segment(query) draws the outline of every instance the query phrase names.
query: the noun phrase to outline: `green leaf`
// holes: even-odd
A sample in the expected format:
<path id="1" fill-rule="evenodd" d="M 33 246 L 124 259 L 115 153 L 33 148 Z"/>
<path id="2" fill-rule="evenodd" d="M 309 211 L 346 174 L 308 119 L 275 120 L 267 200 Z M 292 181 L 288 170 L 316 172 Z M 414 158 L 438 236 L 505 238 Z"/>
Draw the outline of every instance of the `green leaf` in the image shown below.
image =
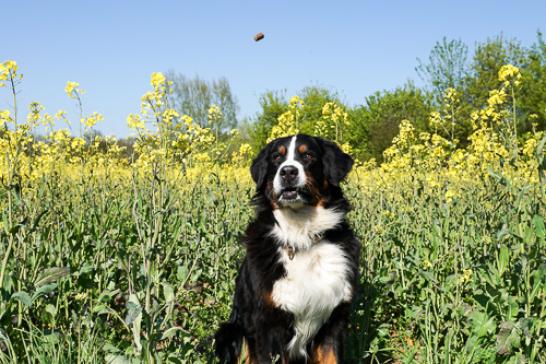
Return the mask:
<path id="1" fill-rule="evenodd" d="M 13 285 L 13 281 L 10 275 L 11 274 L 5 274 L 3 281 L 4 282 L 0 282 L 2 284 L 2 288 L 8 293 L 12 291 Z"/>
<path id="2" fill-rule="evenodd" d="M 489 333 L 493 333 L 496 328 L 496 324 L 494 318 L 489 318 L 486 312 L 473 311 L 469 317 L 471 321 L 472 325 L 472 332 L 475 333 L 478 338 L 486 336 Z"/>
<path id="3" fill-rule="evenodd" d="M 541 239 L 544 239 L 546 235 L 546 230 L 543 217 L 539 215 L 535 215 L 532 220 L 533 224 L 534 224 L 536 236 Z"/>
<path id="4" fill-rule="evenodd" d="M 14 293 L 11 297 L 11 299 L 19 301 L 25 305 L 25 306 L 30 307 L 32 304 L 32 299 L 28 293 L 23 291 L 21 291 Z"/>
<path id="5" fill-rule="evenodd" d="M 100 304 L 94 307 L 93 306 L 92 312 L 97 314 L 99 315 L 106 314 L 110 312 L 109 308 L 105 305 L 104 304 Z"/>
<path id="6" fill-rule="evenodd" d="M 499 275 L 502 276 L 505 271 L 508 267 L 509 263 L 509 249 L 505 246 L 504 245 L 500 247 L 499 255 L 498 266 Z"/>
<path id="7" fill-rule="evenodd" d="M 174 291 L 171 285 L 167 283 L 163 283 L 162 285 L 163 287 L 163 291 L 166 303 L 173 303 L 175 298 Z"/>
<path id="8" fill-rule="evenodd" d="M 52 292 L 57 288 L 57 284 L 55 283 L 51 283 L 42 286 L 38 289 L 36 290 L 32 296 L 32 300 L 34 301 L 35 300 L 40 296 L 48 294 Z"/>
<path id="9" fill-rule="evenodd" d="M 186 263 L 183 265 L 181 265 L 177 267 L 177 280 L 180 282 L 185 282 L 188 276 L 189 272 L 188 268 Z"/>
<path id="10" fill-rule="evenodd" d="M 53 317 L 55 317 L 57 313 L 56 307 L 55 306 L 51 304 L 47 304 L 45 308 L 45 311 L 51 315 Z"/>
<path id="11" fill-rule="evenodd" d="M 125 321 L 127 325 L 131 325 L 134 321 L 142 312 L 142 308 L 140 302 L 139 302 L 137 297 L 135 294 L 131 294 L 128 299 L 127 306 L 128 311 L 126 316 Z"/>
<path id="12" fill-rule="evenodd" d="M 3 227 L 6 235 L 9 235 L 10 229 L 10 227 L 8 219 L 8 215 L 5 213 L 2 214 Z"/>
<path id="13" fill-rule="evenodd" d="M 500 326 L 500 330 L 497 336 L 497 353 L 500 355 L 507 355 L 511 353 L 515 349 L 520 347 L 521 341 L 521 335 L 520 331 L 513 321 L 504 321 Z"/>
<path id="14" fill-rule="evenodd" d="M 177 331 L 181 331 L 183 330 L 182 328 L 178 326 L 174 326 L 164 331 L 162 335 L 161 340 L 162 340 L 173 338 Z"/>
<path id="15" fill-rule="evenodd" d="M 107 364 L 131 364 L 131 362 L 128 358 L 123 355 L 119 354 L 108 354 L 105 356 L 105 360 Z"/>
<path id="16" fill-rule="evenodd" d="M 131 329 L 133 334 L 133 341 L 138 352 L 141 352 L 142 348 L 141 340 L 140 335 L 141 331 L 142 313 L 141 311 L 135 318 L 132 325 Z"/>
<path id="17" fill-rule="evenodd" d="M 55 267 L 49 268 L 44 270 L 37 279 L 34 284 L 37 289 L 42 286 L 50 283 L 55 282 L 64 277 L 68 276 L 70 272 L 69 268 L 65 267 Z"/>

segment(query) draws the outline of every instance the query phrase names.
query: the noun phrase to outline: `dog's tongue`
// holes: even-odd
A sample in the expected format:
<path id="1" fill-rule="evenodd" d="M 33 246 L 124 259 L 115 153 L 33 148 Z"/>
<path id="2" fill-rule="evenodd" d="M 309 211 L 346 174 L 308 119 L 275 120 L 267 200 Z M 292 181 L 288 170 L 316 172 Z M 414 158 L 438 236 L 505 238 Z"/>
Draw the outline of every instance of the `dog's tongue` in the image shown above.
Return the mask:
<path id="1" fill-rule="evenodd" d="M 285 190 L 283 193 L 283 198 L 287 200 L 295 199 L 297 196 L 297 190 L 293 189 L 295 190 Z"/>

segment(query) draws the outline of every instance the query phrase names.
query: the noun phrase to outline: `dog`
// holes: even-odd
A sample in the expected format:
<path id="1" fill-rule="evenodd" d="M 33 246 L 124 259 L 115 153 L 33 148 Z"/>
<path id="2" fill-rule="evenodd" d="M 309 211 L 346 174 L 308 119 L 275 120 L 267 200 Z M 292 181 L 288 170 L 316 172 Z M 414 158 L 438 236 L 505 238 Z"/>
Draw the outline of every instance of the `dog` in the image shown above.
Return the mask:
<path id="1" fill-rule="evenodd" d="M 352 231 L 345 216 L 351 207 L 343 195 L 340 184 L 352 168 L 353 160 L 334 143 L 321 138 L 300 134 L 274 140 L 262 149 L 251 165 L 251 175 L 256 185 L 256 194 L 253 200 L 256 212 L 254 220 L 248 225 L 242 241 L 246 249 L 246 256 L 238 273 L 231 314 L 228 321 L 222 324 L 215 335 L 215 353 L 221 363 L 238 363 L 243 361 L 243 351 L 247 351 L 245 363 L 342 363 L 344 342 L 351 308 L 356 292 L 360 251 L 360 243 Z"/>

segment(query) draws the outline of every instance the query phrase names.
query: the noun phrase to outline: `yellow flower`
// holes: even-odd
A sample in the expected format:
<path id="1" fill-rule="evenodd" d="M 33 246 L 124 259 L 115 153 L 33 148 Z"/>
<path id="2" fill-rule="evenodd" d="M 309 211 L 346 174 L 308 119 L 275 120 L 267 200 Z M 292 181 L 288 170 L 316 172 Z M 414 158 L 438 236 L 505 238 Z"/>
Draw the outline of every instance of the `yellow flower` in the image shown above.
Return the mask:
<path id="1" fill-rule="evenodd" d="M 173 119 L 179 118 L 179 115 L 177 111 L 173 109 L 169 108 L 163 112 L 162 119 L 164 123 L 170 126 L 172 123 Z"/>
<path id="2" fill-rule="evenodd" d="M 324 104 L 322 110 L 322 115 L 324 116 L 332 114 L 334 107 L 334 103 L 332 102 L 328 102 Z"/>
<path id="3" fill-rule="evenodd" d="M 457 90 L 451 87 L 450 87 L 448 88 L 447 88 L 444 94 L 444 102 L 446 105 L 448 107 L 456 103 L 457 103 L 459 96 Z"/>
<path id="4" fill-rule="evenodd" d="M 4 85 L 3 81 L 10 79 L 13 80 L 11 81 L 18 79 L 16 78 L 22 79 L 22 75 L 17 75 L 17 72 L 18 66 L 16 62 L 12 60 L 8 60 L 0 64 L 0 87 L 3 87 Z"/>
<path id="5" fill-rule="evenodd" d="M 79 88 L 79 83 L 71 81 L 68 81 L 65 87 L 65 92 L 68 96 L 69 97 L 73 99 L 77 98 L 78 95 L 76 94 L 81 93 Z"/>
<path id="6" fill-rule="evenodd" d="M 430 269 L 433 266 L 429 259 L 425 259 L 423 262 L 423 269 L 426 270 Z"/>
<path id="7" fill-rule="evenodd" d="M 8 110 L 0 110 L 0 127 L 4 127 L 3 126 L 11 121 L 10 111 Z"/>
<path id="8" fill-rule="evenodd" d="M 533 138 L 532 138 L 525 141 L 523 149 L 523 154 L 528 157 L 532 157 L 534 154 L 537 144 L 537 139 Z"/>
<path id="9" fill-rule="evenodd" d="M 465 283 L 470 281 L 472 277 L 473 272 L 472 269 L 464 269 L 463 272 L 462 276 L 459 278 L 459 282 L 461 283 Z"/>
<path id="10" fill-rule="evenodd" d="M 76 294 L 74 298 L 77 301 L 82 301 L 86 299 L 87 298 L 87 294 L 83 292 L 79 292 L 81 293 Z"/>
<path id="11" fill-rule="evenodd" d="M 295 107 L 298 106 L 303 106 L 304 102 L 299 96 L 292 96 L 289 101 L 289 106 Z"/>
<path id="12" fill-rule="evenodd" d="M 18 67 L 17 63 L 15 61 L 11 60 L 8 60 L 3 63 L 3 68 L 4 68 L 8 71 L 10 71 L 14 73 L 17 71 Z"/>
<path id="13" fill-rule="evenodd" d="M 68 113 L 64 110 L 58 110 L 56 114 L 55 113 L 55 118 L 58 120 L 66 119 L 66 114 Z"/>
<path id="14" fill-rule="evenodd" d="M 447 203 L 450 204 L 453 200 L 453 199 L 456 195 L 454 191 L 450 189 L 448 189 L 445 194 L 445 198 Z"/>
<path id="15" fill-rule="evenodd" d="M 165 76 L 160 72 L 153 72 L 151 76 L 151 84 L 154 89 L 158 89 L 164 85 L 166 80 Z"/>
<path id="16" fill-rule="evenodd" d="M 78 138 L 73 138 L 70 145 L 73 150 L 80 150 L 86 143 L 84 139 L 80 138 L 76 137 Z"/>
<path id="17" fill-rule="evenodd" d="M 183 115 L 182 118 L 182 120 L 187 128 L 189 129 L 193 127 L 193 120 L 191 116 L 187 115 Z"/>
<path id="18" fill-rule="evenodd" d="M 89 128 L 93 127 L 96 123 L 103 120 L 103 115 L 97 112 L 93 112 L 89 117 L 80 119 L 82 120 L 79 121 L 86 126 L 85 127 Z"/>
<path id="19" fill-rule="evenodd" d="M 220 122 L 223 118 L 223 114 L 219 106 L 212 104 L 208 110 L 208 121 L 210 125 L 215 125 Z"/>
<path id="20" fill-rule="evenodd" d="M 489 97 L 487 101 L 489 106 L 501 105 L 505 102 L 507 95 L 505 90 L 503 89 L 499 89 L 501 90 L 493 90 L 489 92 Z"/>
<path id="21" fill-rule="evenodd" d="M 442 118 L 441 120 L 441 115 L 440 113 L 436 111 L 432 111 L 429 116 L 429 121 L 432 126 L 437 127 L 441 124 Z"/>
<path id="22" fill-rule="evenodd" d="M 252 152 L 252 148 L 251 148 L 250 144 L 246 143 L 244 143 L 240 146 L 239 150 L 239 154 L 242 155 L 248 155 Z"/>
<path id="23" fill-rule="evenodd" d="M 129 127 L 129 128 L 134 129 L 143 129 L 145 126 L 144 122 L 139 115 L 131 113 L 129 115 L 126 120 Z"/>
<path id="24" fill-rule="evenodd" d="M 516 67 L 510 64 L 501 67 L 498 73 L 498 80 L 502 82 L 514 80 L 517 81 L 521 78 L 521 74 L 518 67 Z"/>

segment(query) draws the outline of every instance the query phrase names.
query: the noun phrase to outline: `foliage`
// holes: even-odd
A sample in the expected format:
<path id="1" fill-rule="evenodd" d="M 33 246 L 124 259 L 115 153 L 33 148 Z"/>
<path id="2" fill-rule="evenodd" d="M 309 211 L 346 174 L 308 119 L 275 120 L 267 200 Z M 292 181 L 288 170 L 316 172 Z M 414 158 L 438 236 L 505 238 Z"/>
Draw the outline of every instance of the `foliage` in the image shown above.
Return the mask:
<path id="1" fill-rule="evenodd" d="M 460 40 L 448 40 L 445 36 L 441 42 L 437 42 L 431 51 L 428 60 L 428 64 L 418 59 L 416 70 L 418 74 L 428 85 L 432 92 L 435 101 L 439 102 L 448 88 L 460 89 L 464 80 L 467 70 L 466 64 L 468 52 L 468 47 Z"/>
<path id="2" fill-rule="evenodd" d="M 0 202 L 2 218 L 0 240 L 0 362 L 84 363 L 89 362 L 130 363 L 210 363 L 212 359 L 212 333 L 229 313 L 237 268 L 243 252 L 237 240 L 251 216 L 252 181 L 247 170 L 253 147 L 243 142 L 235 148 L 229 144 L 241 134 L 236 130 L 228 140 L 172 107 L 170 80 L 159 72 L 151 75 L 151 90 L 142 97 L 140 110 L 126 119 L 135 134 L 131 152 L 116 138 L 96 136 L 83 138 L 101 118 L 95 113 L 83 114 L 83 91 L 76 82 L 68 82 L 66 91 L 80 112 L 80 137 L 55 124 L 68 121 L 63 111 L 50 116 L 39 103 L 32 103 L 26 120 L 21 122 L 17 108 L 18 85 L 22 78 L 14 61 L 1 63 L 0 80 L 12 97 L 14 109 L 0 111 Z M 347 355 L 350 362 L 491 363 L 545 362 L 546 305 L 545 134 L 537 130 L 518 134 L 518 94 L 526 85 L 522 70 L 508 64 L 498 68 L 495 85 L 482 107 L 474 109 L 468 121 L 454 117 L 452 106 L 465 101 L 449 88 L 433 113 L 419 91 L 410 89 L 376 95 L 360 113 L 368 122 L 356 125 L 359 116 L 329 94 L 312 93 L 283 102 L 273 95 L 264 101 L 268 111 L 257 134 L 266 139 L 299 130 L 317 133 L 342 143 L 348 152 L 359 146 L 352 130 L 379 127 L 375 117 L 397 112 L 393 144 L 385 150 L 383 164 L 362 160 L 351 174 L 344 188 L 354 208 L 349 218 L 363 244 L 359 298 L 348 331 Z M 462 121 L 468 123 L 468 144 L 459 143 L 456 128 Z M 48 131 L 44 138 L 34 137 L 39 125 Z"/>
<path id="3" fill-rule="evenodd" d="M 362 106 L 353 109 L 350 113 L 352 126 L 348 138 L 349 142 L 353 147 L 358 158 L 362 160 L 373 159 L 377 161 L 383 161 L 383 151 L 390 146 L 394 137 L 398 134 L 400 121 L 409 119 L 423 131 L 427 129 L 427 121 L 431 108 L 424 93 L 410 83 L 404 87 L 391 91 L 378 92 L 366 98 L 366 103 Z"/>
<path id="4" fill-rule="evenodd" d="M 191 115 L 196 122 L 202 127 L 213 127 L 220 130 L 228 130 L 237 126 L 237 113 L 239 108 L 237 100 L 235 96 L 232 92 L 230 84 L 226 78 L 221 78 L 210 81 L 205 81 L 197 76 L 190 78 L 170 70 L 166 75 L 167 79 L 172 82 L 171 87 L 172 92 L 168 95 L 170 104 L 178 113 L 183 114 Z M 218 119 L 210 119 L 210 111 L 211 107 L 217 107 L 222 117 Z"/>
<path id="5" fill-rule="evenodd" d="M 316 130 L 316 125 L 323 117 L 323 108 L 326 103 L 333 102 L 345 109 L 345 108 L 333 93 L 326 89 L 318 87 L 306 87 L 300 92 L 301 96 L 294 96 L 287 101 L 283 93 L 275 92 L 266 92 L 261 98 L 260 102 L 262 110 L 258 115 L 251 132 L 253 146 L 256 152 L 274 135 L 278 135 L 283 129 L 290 128 L 292 123 L 299 132 L 309 134 L 313 134 Z"/>

